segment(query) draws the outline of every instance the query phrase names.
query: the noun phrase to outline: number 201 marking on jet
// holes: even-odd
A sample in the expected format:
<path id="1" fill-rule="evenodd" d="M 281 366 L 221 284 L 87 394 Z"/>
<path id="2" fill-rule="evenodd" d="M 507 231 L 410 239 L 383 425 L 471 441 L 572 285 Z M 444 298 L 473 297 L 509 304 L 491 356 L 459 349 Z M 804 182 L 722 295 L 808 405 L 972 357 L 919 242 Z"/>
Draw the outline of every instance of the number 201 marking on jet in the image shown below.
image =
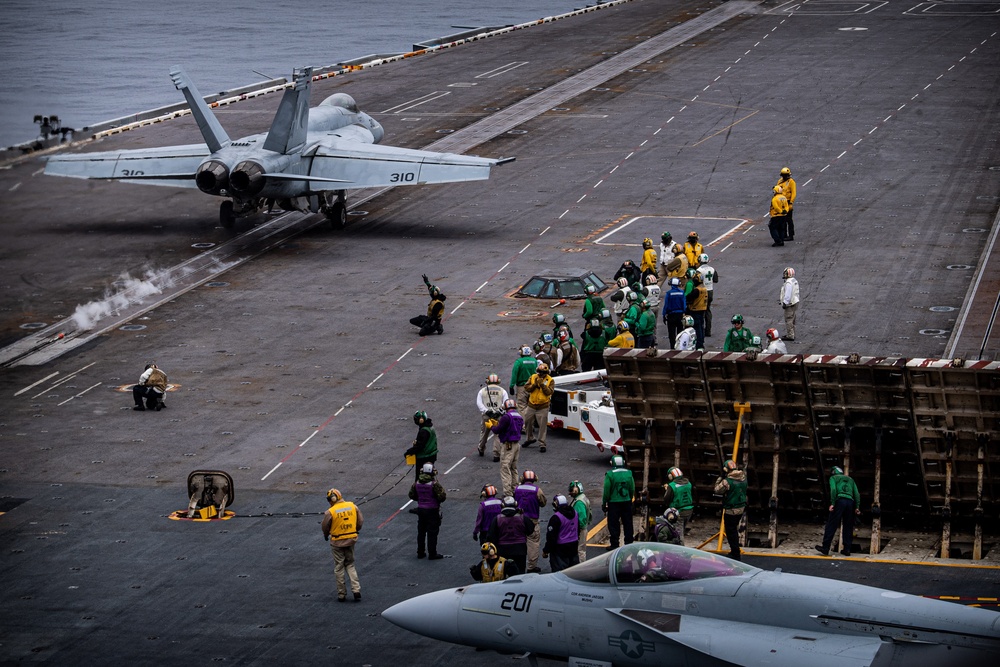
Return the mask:
<path id="1" fill-rule="evenodd" d="M 415 173 L 409 172 L 404 173 L 395 173 L 391 174 L 390 181 L 394 183 L 401 182 L 411 182 L 415 181 Z"/>
<path id="2" fill-rule="evenodd" d="M 519 612 L 526 612 L 530 609 L 530 605 L 534 596 L 521 593 L 517 594 L 511 592 L 507 592 L 501 604 L 501 608 L 505 610 L 511 610 Z"/>

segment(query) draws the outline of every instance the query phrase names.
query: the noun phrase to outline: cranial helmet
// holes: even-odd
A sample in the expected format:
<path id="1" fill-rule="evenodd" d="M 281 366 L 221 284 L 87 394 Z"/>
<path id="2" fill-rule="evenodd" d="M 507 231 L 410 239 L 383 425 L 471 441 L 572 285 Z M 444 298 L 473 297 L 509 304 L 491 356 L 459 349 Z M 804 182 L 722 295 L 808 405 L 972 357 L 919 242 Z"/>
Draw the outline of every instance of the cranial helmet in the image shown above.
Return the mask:
<path id="1" fill-rule="evenodd" d="M 426 474 L 434 474 L 434 469 L 433 464 L 429 462 L 422 464 L 421 473 Z"/>
<path id="2" fill-rule="evenodd" d="M 522 482 L 533 482 L 537 479 L 536 475 L 533 471 L 529 470 L 525 470 L 522 474 Z"/>
<path id="3" fill-rule="evenodd" d="M 335 488 L 331 488 L 327 493 L 327 498 L 330 504 L 336 504 L 342 500 L 342 495 L 340 491 Z"/>
<path id="4" fill-rule="evenodd" d="M 565 322 L 565 316 L 560 313 L 557 313 L 552 316 L 552 320 L 555 325 L 561 324 Z"/>
<path id="5" fill-rule="evenodd" d="M 783 270 L 783 278 L 791 278 L 795 276 L 795 271 L 792 267 L 788 267 Z"/>
<path id="6" fill-rule="evenodd" d="M 690 315 L 685 315 L 682 319 L 682 323 L 685 328 L 694 327 L 694 318 Z"/>
<path id="7" fill-rule="evenodd" d="M 601 319 L 610 319 L 611 315 L 611 313 L 609 309 L 602 309 L 601 314 Z"/>
<path id="8" fill-rule="evenodd" d="M 646 285 L 653 285 L 658 283 L 657 279 L 655 275 L 651 274 L 650 274 L 646 276 L 645 281 Z"/>
<path id="9" fill-rule="evenodd" d="M 486 484 L 483 488 L 481 492 L 481 498 L 494 498 L 497 494 L 497 489 L 494 485 Z"/>
<path id="10" fill-rule="evenodd" d="M 688 236 L 688 240 L 692 240 L 697 241 L 699 238 L 699 234 L 695 231 L 691 231 Z"/>
<path id="11" fill-rule="evenodd" d="M 626 321 L 622 320 L 616 325 L 618 333 L 622 333 L 629 330 L 629 326 Z"/>
<path id="12" fill-rule="evenodd" d="M 596 289 L 597 288 L 592 285 L 587 285 L 585 289 L 585 293 L 588 295 L 592 295 L 596 294 Z"/>
<path id="13" fill-rule="evenodd" d="M 680 282 L 679 278 L 672 278 L 670 283 L 672 287 L 679 287 L 680 283 Z"/>
<path id="14" fill-rule="evenodd" d="M 631 291 L 627 294 L 626 298 L 629 303 L 632 303 L 636 301 L 639 297 L 639 296 L 635 291 Z"/>
<path id="15" fill-rule="evenodd" d="M 568 488 L 568 493 L 573 496 L 583 493 L 583 486 L 581 482 L 575 480 L 570 482 Z"/>
<path id="16" fill-rule="evenodd" d="M 700 264 L 707 264 L 709 261 L 709 256 L 705 253 L 701 253 L 703 254 L 699 255 L 698 260 Z"/>
<path id="17" fill-rule="evenodd" d="M 727 471 L 731 471 L 737 469 L 737 464 L 731 459 L 724 462 L 724 467 Z"/>
<path id="18" fill-rule="evenodd" d="M 612 467 L 617 468 L 624 468 L 625 466 L 624 458 L 620 455 L 616 455 L 611 458 L 611 463 Z"/>
<path id="19" fill-rule="evenodd" d="M 626 278 L 622 277 L 617 279 L 616 283 L 620 288 L 624 288 L 628 286 L 628 282 Z"/>
<path id="20" fill-rule="evenodd" d="M 526 356 L 524 357 L 530 356 L 532 355 L 532 351 L 530 347 L 526 346 L 522 346 L 520 352 L 521 356 Z"/>
<path id="21" fill-rule="evenodd" d="M 766 332 L 766 337 L 770 340 L 776 340 L 779 336 L 777 330 L 773 328 L 769 328 Z"/>
<path id="22" fill-rule="evenodd" d="M 831 469 L 830 474 L 833 475 L 842 475 L 844 472 L 842 468 L 838 466 L 833 466 Z"/>
<path id="23" fill-rule="evenodd" d="M 569 338 L 569 332 L 565 329 L 560 329 L 558 333 L 558 337 L 560 341 L 567 341 Z"/>
<path id="24" fill-rule="evenodd" d="M 732 317 L 731 321 L 733 324 L 742 323 L 744 322 L 744 318 L 741 314 L 737 313 Z"/>
<path id="25" fill-rule="evenodd" d="M 676 508 L 670 507 L 663 513 L 663 518 L 670 523 L 674 523 L 679 517 L 679 513 Z"/>
<path id="26" fill-rule="evenodd" d="M 761 339 L 759 335 L 754 335 L 751 340 L 751 344 L 756 347 L 761 347 L 762 343 Z"/>
<path id="27" fill-rule="evenodd" d="M 413 416 L 413 420 L 415 424 L 419 425 L 428 419 L 428 414 L 424 411 L 416 411 Z"/>
<path id="28" fill-rule="evenodd" d="M 545 333 L 544 335 L 543 333 L 542 339 L 543 343 L 547 344 L 551 344 L 553 341 L 553 335 L 549 333 Z"/>
<path id="29" fill-rule="evenodd" d="M 504 401 L 502 408 L 506 411 L 506 410 L 515 409 L 517 406 L 515 400 L 509 398 Z"/>
<path id="30" fill-rule="evenodd" d="M 677 478 L 683 476 L 682 472 L 679 468 L 675 467 L 671 467 L 667 472 L 668 480 L 672 481 Z"/>
<path id="31" fill-rule="evenodd" d="M 661 236 L 661 240 L 665 245 L 670 243 L 672 240 L 672 235 L 670 232 L 666 231 L 664 232 L 663 232 Z"/>
<path id="32" fill-rule="evenodd" d="M 775 194 L 779 194 L 783 192 L 781 186 L 778 185 L 774 186 L 773 191 Z"/>
<path id="33" fill-rule="evenodd" d="M 500 383 L 500 377 L 496 374 L 490 374 L 485 382 L 488 384 L 493 384 L 495 385 Z"/>
<path id="34" fill-rule="evenodd" d="M 565 507 L 568 506 L 568 501 L 565 495 L 558 494 L 553 497 L 552 505 L 555 508 Z"/>
<path id="35" fill-rule="evenodd" d="M 643 249 L 648 249 L 652 248 L 653 244 L 652 240 L 649 238 L 644 238 L 642 244 Z"/>
<path id="36" fill-rule="evenodd" d="M 539 363 L 535 370 L 539 374 L 549 374 L 549 368 L 547 364 L 543 363 Z"/>
<path id="37" fill-rule="evenodd" d="M 780 173 L 783 176 L 790 176 L 791 172 L 789 168 L 788 167 L 785 167 L 781 168 Z"/>
<path id="38" fill-rule="evenodd" d="M 481 544 L 481 553 L 484 558 L 491 560 L 497 558 L 497 549 L 495 545 L 489 542 Z"/>

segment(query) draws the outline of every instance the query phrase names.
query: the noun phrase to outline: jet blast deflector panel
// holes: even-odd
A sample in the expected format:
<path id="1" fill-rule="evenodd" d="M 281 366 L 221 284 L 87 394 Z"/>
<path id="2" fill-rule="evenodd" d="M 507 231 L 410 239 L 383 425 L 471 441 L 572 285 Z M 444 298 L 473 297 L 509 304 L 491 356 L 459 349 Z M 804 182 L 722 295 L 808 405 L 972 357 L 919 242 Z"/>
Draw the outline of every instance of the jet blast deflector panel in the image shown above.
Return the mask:
<path id="1" fill-rule="evenodd" d="M 677 464 L 694 484 L 699 508 L 719 508 L 712 487 L 723 460 L 731 455 L 737 423 L 736 402 L 750 402 L 752 411 L 744 418 L 744 441 L 740 448 L 741 464 L 747 465 L 750 505 L 759 509 L 776 508 L 786 515 L 824 516 L 829 502 L 827 476 L 831 465 L 846 466 L 861 490 L 861 509 L 870 516 L 877 487 L 881 501 L 875 512 L 893 525 L 933 526 L 951 521 L 958 527 L 973 528 L 977 523 L 995 534 L 1000 527 L 1000 480 L 995 481 L 990 469 L 1000 469 L 1000 362 L 838 356 L 758 355 L 670 351 L 608 350 L 605 361 L 629 465 L 641 478 L 649 423 L 649 490 L 652 501 L 661 500 L 668 469 Z M 775 463 L 778 469 L 776 488 L 771 486 Z"/>

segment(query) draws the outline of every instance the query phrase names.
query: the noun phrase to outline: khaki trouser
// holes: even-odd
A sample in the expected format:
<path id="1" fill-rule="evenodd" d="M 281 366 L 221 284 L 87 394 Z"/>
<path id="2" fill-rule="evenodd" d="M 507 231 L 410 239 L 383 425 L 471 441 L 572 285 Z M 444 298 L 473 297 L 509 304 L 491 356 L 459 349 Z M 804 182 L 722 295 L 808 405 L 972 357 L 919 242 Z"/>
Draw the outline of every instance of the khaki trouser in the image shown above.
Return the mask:
<path id="1" fill-rule="evenodd" d="M 334 559 L 335 567 L 335 575 L 339 598 L 345 598 L 347 591 L 345 579 L 345 574 L 350 577 L 351 589 L 352 593 L 360 593 L 361 589 L 355 565 L 354 549 L 354 545 L 344 547 L 331 545 L 332 554 Z"/>
<path id="2" fill-rule="evenodd" d="M 527 401 L 529 393 L 525 385 L 520 385 L 516 387 L 516 394 L 515 399 L 517 407 L 519 413 L 524 417 L 527 406 Z"/>
<path id="3" fill-rule="evenodd" d="M 586 548 L 588 537 L 587 538 L 588 527 L 580 528 L 578 540 L 578 556 L 581 563 L 586 560 Z"/>
<path id="4" fill-rule="evenodd" d="M 784 308 L 785 332 L 785 338 L 795 338 L 795 321 L 798 304 L 797 303 Z"/>
<path id="5" fill-rule="evenodd" d="M 490 418 L 483 412 L 481 428 L 481 437 L 478 448 L 479 453 L 482 454 L 485 452 L 485 447 L 490 435 L 493 435 L 492 431 L 485 425 Z M 494 456 L 500 456 L 500 445 L 498 437 L 493 439 L 492 452 Z"/>
<path id="6" fill-rule="evenodd" d="M 532 533 L 527 536 L 527 561 L 526 563 L 528 571 L 537 568 L 540 549 L 540 529 L 538 520 L 533 520 L 535 525 Z"/>
<path id="7" fill-rule="evenodd" d="M 538 432 L 537 439 L 541 446 L 545 446 L 546 442 L 547 422 L 547 417 L 549 409 L 548 405 L 542 408 L 537 408 L 527 405 L 523 414 L 526 427 L 525 435 L 527 440 L 536 439 L 535 433 L 536 419 L 537 421 Z"/>
<path id="8" fill-rule="evenodd" d="M 502 484 L 503 496 L 513 496 L 514 491 L 518 483 L 519 475 L 517 468 L 520 449 L 520 444 L 516 442 L 500 444 L 500 476 Z"/>

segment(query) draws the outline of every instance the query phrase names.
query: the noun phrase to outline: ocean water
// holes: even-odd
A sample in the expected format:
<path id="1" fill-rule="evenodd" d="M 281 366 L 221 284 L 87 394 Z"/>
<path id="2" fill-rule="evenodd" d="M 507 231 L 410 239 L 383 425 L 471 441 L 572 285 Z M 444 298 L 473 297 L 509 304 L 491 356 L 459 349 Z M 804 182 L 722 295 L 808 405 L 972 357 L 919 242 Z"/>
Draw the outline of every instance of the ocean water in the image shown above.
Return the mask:
<path id="1" fill-rule="evenodd" d="M 65 1 L 3 0 L 0 4 L 0 147 L 32 140 L 39 134 L 34 115 L 59 116 L 64 127 L 81 127 L 183 100 L 168 78 L 168 69 L 175 64 L 183 66 L 205 95 L 275 77 L 290 77 L 293 67 L 324 66 L 370 54 L 409 51 L 414 43 L 458 32 L 461 28 L 517 24 L 594 4 L 594 0 L 411 0 L 405 3 L 398 0 L 230 0 L 223 2 L 180 0 L 153 3 L 118 0 Z"/>

